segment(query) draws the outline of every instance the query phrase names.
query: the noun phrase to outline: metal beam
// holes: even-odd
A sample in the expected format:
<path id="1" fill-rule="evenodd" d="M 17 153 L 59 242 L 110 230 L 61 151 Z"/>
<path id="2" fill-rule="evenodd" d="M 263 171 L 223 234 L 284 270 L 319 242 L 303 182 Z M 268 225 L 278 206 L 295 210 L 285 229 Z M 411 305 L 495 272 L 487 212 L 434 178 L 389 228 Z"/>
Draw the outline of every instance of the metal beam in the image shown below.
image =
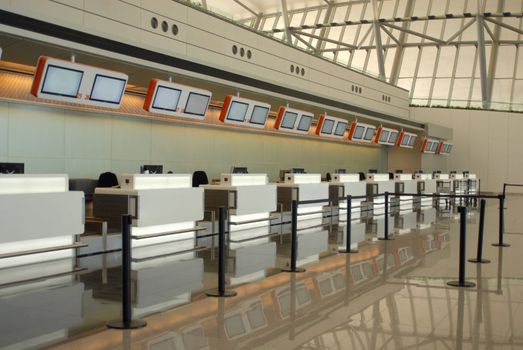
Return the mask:
<path id="1" fill-rule="evenodd" d="M 300 33 L 297 33 L 293 32 L 292 34 L 297 40 L 301 42 L 305 45 L 310 49 L 313 51 L 315 51 L 315 47 L 313 46 L 308 42 L 302 38 L 301 39 Z"/>
<path id="2" fill-rule="evenodd" d="M 403 29 L 407 29 L 410 23 L 407 22 L 402 23 L 402 30 L 398 39 L 400 43 L 397 48 L 394 57 L 389 82 L 393 84 L 397 84 L 403 56 L 403 46 L 405 42 L 406 38 L 406 34 Z M 404 16 L 409 18 L 412 14 L 413 8 L 413 0 L 408 0 L 405 8 L 405 12 Z"/>
<path id="3" fill-rule="evenodd" d="M 487 109 L 490 105 L 489 100 L 489 91 L 487 69 L 486 56 L 485 49 L 484 26 L 484 19 L 482 15 L 477 15 L 477 34 L 478 50 L 480 77 L 481 84 L 482 102 L 483 108 Z M 480 4 L 481 0 L 477 0 L 478 13 L 480 9 Z"/>
<path id="4" fill-rule="evenodd" d="M 388 29 L 382 26 L 381 25 L 381 30 L 383 30 L 395 43 L 399 46 L 401 46 L 401 44 L 399 40 L 395 37 L 394 36 Z"/>
<path id="5" fill-rule="evenodd" d="M 258 13 L 253 10 L 244 4 L 239 0 L 232 0 L 236 3 L 249 12 L 255 16 L 255 17 L 258 16 Z"/>
<path id="6" fill-rule="evenodd" d="M 384 62 L 382 44 L 380 26 L 377 20 L 378 20 L 379 11 L 378 7 L 377 0 L 372 0 L 373 11 L 374 15 L 374 20 L 373 25 L 376 47 L 376 52 L 378 65 L 379 75 L 379 79 L 384 80 L 385 82 L 386 78 Z"/>
<path id="7" fill-rule="evenodd" d="M 382 25 L 392 28 L 412 35 L 417 36 L 424 39 L 433 41 L 439 44 L 445 44 L 445 41 L 438 39 L 434 37 L 408 29 L 396 26 L 389 23 L 385 23 Z"/>
<path id="8" fill-rule="evenodd" d="M 327 38 L 328 34 L 328 29 L 327 31 L 328 26 L 325 24 L 329 24 L 332 20 L 333 12 L 333 1 L 329 1 L 331 2 L 327 2 L 328 4 L 326 12 L 324 18 L 324 25 L 321 29 L 319 36 L 322 38 Z M 318 52 L 325 47 L 325 41 L 321 40 L 320 39 L 317 43 L 316 48 L 316 52 Z"/>
<path id="9" fill-rule="evenodd" d="M 351 50 L 358 48 L 353 45 L 349 44 L 348 44 L 331 39 L 325 38 L 320 37 L 320 36 L 304 32 L 294 32 L 294 34 L 297 34 L 313 38 L 319 40 L 343 46 Z M 331 49 L 326 49 L 319 51 L 322 52 L 333 52 L 337 49 L 335 48 Z"/>
<path id="10" fill-rule="evenodd" d="M 292 44 L 292 38 L 291 33 L 289 27 L 290 27 L 288 14 L 286 0 L 281 0 L 282 14 L 284 22 L 285 28 L 285 33 L 286 41 L 290 44 Z"/>
<path id="11" fill-rule="evenodd" d="M 492 91 L 495 71 L 497 63 L 498 55 L 498 51 L 499 46 L 496 42 L 498 41 L 500 37 L 501 28 L 499 25 L 494 28 L 494 39 L 495 43 L 491 47 L 489 64 L 487 73 L 488 83 L 488 102 L 490 103 L 492 99 Z M 498 12 L 503 11 L 505 0 L 498 0 L 497 9 Z"/>
<path id="12" fill-rule="evenodd" d="M 459 29 L 456 33 L 449 37 L 446 41 L 446 43 L 450 42 L 459 36 L 467 29 L 476 21 L 476 18 L 475 18 L 471 20 L 466 24 Z"/>
<path id="13" fill-rule="evenodd" d="M 519 34 L 523 34 L 523 30 L 520 29 L 512 26 L 508 24 L 495 20 L 488 18 L 484 18 L 484 20 L 485 20 L 492 23 L 497 25 L 498 26 L 508 29 L 515 32 Z"/>

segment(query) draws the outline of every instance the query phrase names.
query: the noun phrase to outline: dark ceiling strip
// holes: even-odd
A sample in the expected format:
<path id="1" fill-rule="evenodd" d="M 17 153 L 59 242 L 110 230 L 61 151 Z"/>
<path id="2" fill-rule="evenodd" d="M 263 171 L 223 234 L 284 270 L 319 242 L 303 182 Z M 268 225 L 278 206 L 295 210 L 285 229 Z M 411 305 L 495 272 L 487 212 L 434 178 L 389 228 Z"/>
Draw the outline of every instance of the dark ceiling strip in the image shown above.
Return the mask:
<path id="1" fill-rule="evenodd" d="M 317 96 L 300 91 L 273 84 L 216 68 L 160 53 L 87 33 L 50 23 L 0 9 L 0 23 L 6 25 L 39 33 L 61 39 L 137 58 L 222 79 L 289 96 L 337 108 L 378 118 L 384 121 L 399 123 L 418 128 L 424 128 L 424 124 L 411 121 L 362 108 L 345 103 Z"/>

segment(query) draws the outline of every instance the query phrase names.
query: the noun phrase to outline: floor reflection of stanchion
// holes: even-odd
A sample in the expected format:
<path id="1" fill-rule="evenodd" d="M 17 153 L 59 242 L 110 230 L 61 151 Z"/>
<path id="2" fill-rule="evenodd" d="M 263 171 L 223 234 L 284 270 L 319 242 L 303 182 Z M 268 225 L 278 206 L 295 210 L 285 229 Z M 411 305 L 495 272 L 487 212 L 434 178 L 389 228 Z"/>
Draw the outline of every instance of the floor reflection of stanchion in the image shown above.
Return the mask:
<path id="1" fill-rule="evenodd" d="M 499 247 L 498 250 L 498 262 L 497 281 L 497 287 L 496 294 L 502 295 L 503 294 L 502 287 L 502 277 L 503 255 L 503 251 L 502 247 Z"/>
<path id="2" fill-rule="evenodd" d="M 296 288 L 296 278 L 295 274 L 291 274 L 290 277 L 290 312 L 289 323 L 290 321 L 289 328 L 289 337 L 290 341 L 295 339 L 295 335 L 296 309 L 296 303 L 297 299 Z"/>
<path id="3" fill-rule="evenodd" d="M 477 264 L 476 269 L 477 283 L 476 302 L 476 306 L 474 322 L 472 333 L 472 349 L 479 349 L 480 330 L 480 326 L 483 321 L 483 301 L 482 296 L 483 292 L 482 287 L 483 287 L 482 278 L 482 268 L 481 264 Z"/>
<path id="4" fill-rule="evenodd" d="M 382 238 L 378 237 L 379 240 L 391 240 L 393 239 L 389 237 L 389 192 L 385 192 L 384 195 L 385 202 L 384 219 L 384 237 Z"/>
<path id="5" fill-rule="evenodd" d="M 346 270 L 345 277 L 345 305 L 348 306 L 349 302 L 350 280 L 351 282 L 350 275 L 350 256 L 348 253 L 345 257 L 345 272 Z"/>
<path id="6" fill-rule="evenodd" d="M 464 321 L 464 310 L 465 294 L 464 296 L 465 291 L 463 289 L 459 289 L 458 294 L 458 299 L 457 322 L 456 339 L 455 350 L 459 350 L 463 348 L 463 343 Z"/>
<path id="7" fill-rule="evenodd" d="M 217 303 L 218 303 L 217 312 L 217 328 L 218 334 L 217 334 L 219 346 L 220 349 L 226 349 L 226 337 L 225 326 L 226 328 L 225 321 L 225 299 L 223 298 L 218 298 Z"/>

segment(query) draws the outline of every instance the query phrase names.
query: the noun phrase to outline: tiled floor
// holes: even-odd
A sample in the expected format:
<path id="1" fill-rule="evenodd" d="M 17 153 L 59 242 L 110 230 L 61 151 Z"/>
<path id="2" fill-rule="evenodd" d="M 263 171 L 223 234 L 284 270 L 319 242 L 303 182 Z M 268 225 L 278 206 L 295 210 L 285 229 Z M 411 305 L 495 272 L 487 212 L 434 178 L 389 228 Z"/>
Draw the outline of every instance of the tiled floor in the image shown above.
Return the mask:
<path id="1" fill-rule="evenodd" d="M 236 247 L 230 254 L 228 266 L 237 296 L 228 299 L 206 297 L 202 291 L 216 286 L 216 260 L 211 260 L 208 252 L 144 260 L 133 265 L 134 312 L 148 321 L 147 327 L 134 331 L 107 330 L 104 326 L 105 321 L 119 317 L 119 254 L 115 253 L 80 259 L 79 266 L 88 269 L 74 276 L 63 276 L 0 289 L 0 345 L 9 349 L 46 346 L 58 349 L 147 349 L 155 350 L 228 349 L 523 349 L 523 266 L 521 252 L 523 245 L 523 197 L 512 196 L 507 200 L 505 240 L 513 245 L 509 249 L 490 246 L 497 238 L 498 217 L 497 202 L 488 203 L 486 219 L 484 257 L 493 261 L 489 264 L 466 264 L 467 279 L 476 283 L 478 288 L 463 289 L 446 286 L 446 282 L 458 278 L 459 226 L 456 213 L 438 213 L 436 222 L 423 229 L 407 227 L 415 216 L 415 227 L 423 226 L 424 215 L 412 214 L 395 219 L 395 230 L 406 231 L 391 241 L 375 241 L 376 220 L 369 220 L 365 225 L 366 235 L 358 254 L 345 255 L 335 253 L 341 241 L 335 221 L 331 230 L 324 231 L 320 228 L 300 236 L 301 250 L 298 257 L 307 264 L 305 273 L 291 274 L 278 272 L 288 261 L 288 235 L 273 237 Z M 477 242 L 478 212 L 471 211 L 468 221 L 467 258 L 474 257 Z"/>

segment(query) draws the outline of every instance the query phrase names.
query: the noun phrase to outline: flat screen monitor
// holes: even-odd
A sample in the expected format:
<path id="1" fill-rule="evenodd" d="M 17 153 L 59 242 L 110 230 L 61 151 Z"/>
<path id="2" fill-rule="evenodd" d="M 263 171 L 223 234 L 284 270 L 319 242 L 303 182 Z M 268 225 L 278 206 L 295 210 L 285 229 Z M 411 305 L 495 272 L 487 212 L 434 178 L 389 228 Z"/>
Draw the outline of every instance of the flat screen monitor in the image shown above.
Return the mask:
<path id="1" fill-rule="evenodd" d="M 453 145 L 452 144 L 448 144 L 447 151 L 447 153 L 450 153 L 453 147 Z"/>
<path id="2" fill-rule="evenodd" d="M 126 79 L 117 78 L 100 74 L 96 74 L 93 86 L 91 92 L 90 96 L 90 100 L 102 102 L 115 104 L 119 104 L 125 89 Z"/>
<path id="3" fill-rule="evenodd" d="M 297 113 L 291 112 L 285 112 L 283 119 L 280 125 L 281 128 L 292 129 L 294 128 L 297 117 L 298 116 Z"/>
<path id="4" fill-rule="evenodd" d="M 367 128 L 366 132 L 365 133 L 364 140 L 368 141 L 372 140 L 372 138 L 374 134 L 375 129 L 373 128 Z"/>
<path id="5" fill-rule="evenodd" d="M 424 152 L 429 152 L 431 151 L 433 142 L 429 141 L 427 141 L 424 149 Z"/>
<path id="6" fill-rule="evenodd" d="M 433 142 L 430 150 L 432 152 L 436 152 L 437 148 L 439 144 L 438 142 Z"/>
<path id="7" fill-rule="evenodd" d="M 340 169 L 335 169 L 335 174 L 346 174 L 346 169 L 344 169 L 338 168 Z"/>
<path id="8" fill-rule="evenodd" d="M 152 107 L 157 109 L 175 112 L 177 108 L 181 93 L 181 90 L 163 86 L 158 86 L 152 105 Z"/>
<path id="9" fill-rule="evenodd" d="M 325 119 L 323 123 L 323 125 L 321 131 L 322 134 L 332 134 L 332 133 L 334 126 L 334 121 L 329 119 Z"/>
<path id="10" fill-rule="evenodd" d="M 41 91 L 43 93 L 61 96 L 76 98 L 80 87 L 83 75 L 83 71 L 61 67 L 49 64 L 46 71 Z"/>
<path id="11" fill-rule="evenodd" d="M 232 101 L 229 108 L 227 116 L 227 119 L 230 120 L 234 121 L 243 122 L 245 119 L 246 115 L 249 105 L 250 104 L 236 101 Z"/>
<path id="12" fill-rule="evenodd" d="M 368 173 L 369 172 L 371 174 L 377 174 L 378 172 L 378 170 L 376 169 L 369 169 Z"/>
<path id="13" fill-rule="evenodd" d="M 258 106 L 254 106 L 252 114 L 250 119 L 250 123 L 260 125 L 265 125 L 266 120 L 268 116 L 269 111 L 269 107 Z"/>
<path id="14" fill-rule="evenodd" d="M 414 146 L 415 142 L 416 142 L 417 136 L 413 136 L 415 135 L 411 136 L 408 144 L 410 146 Z"/>
<path id="15" fill-rule="evenodd" d="M 4 162 L 0 163 L 0 174 L 24 174 L 24 163 L 15 163 Z"/>
<path id="16" fill-rule="evenodd" d="M 334 134 L 337 136 L 343 136 L 346 130 L 348 123 L 342 122 L 338 122 L 337 126 L 336 124 L 336 130 L 335 128 Z"/>
<path id="17" fill-rule="evenodd" d="M 142 165 L 140 168 L 140 173 L 145 174 L 162 174 L 163 172 L 163 165 Z"/>
<path id="18" fill-rule="evenodd" d="M 405 134 L 402 139 L 401 144 L 401 145 L 405 146 L 409 144 L 410 136 L 411 135 L 407 135 Z"/>
<path id="19" fill-rule="evenodd" d="M 231 170 L 231 173 L 236 174 L 248 174 L 248 171 L 247 167 L 239 167 L 233 166 Z"/>
<path id="20" fill-rule="evenodd" d="M 390 132 L 387 130 L 382 130 L 381 134 L 380 135 L 379 142 L 387 142 L 389 137 Z"/>
<path id="21" fill-rule="evenodd" d="M 292 168 L 291 171 L 291 173 L 298 174 L 303 174 L 305 173 L 305 169 L 303 168 Z"/>
<path id="22" fill-rule="evenodd" d="M 306 131 L 308 132 L 310 128 L 310 126 L 312 122 L 313 117 L 309 115 L 302 115 L 302 117 L 301 117 L 298 125 L 297 130 L 302 131 Z"/>
<path id="23" fill-rule="evenodd" d="M 356 139 L 359 140 L 363 138 L 363 134 L 365 129 L 363 126 L 359 125 L 357 125 L 353 135 L 352 139 Z"/>
<path id="24" fill-rule="evenodd" d="M 397 140 L 398 134 L 400 132 L 396 131 L 392 131 L 394 132 L 391 132 L 389 139 L 389 143 L 391 143 L 395 144 Z"/>
<path id="25" fill-rule="evenodd" d="M 210 96 L 194 92 L 190 92 L 187 101 L 184 111 L 185 113 L 200 116 L 205 116 L 210 100 Z"/>

